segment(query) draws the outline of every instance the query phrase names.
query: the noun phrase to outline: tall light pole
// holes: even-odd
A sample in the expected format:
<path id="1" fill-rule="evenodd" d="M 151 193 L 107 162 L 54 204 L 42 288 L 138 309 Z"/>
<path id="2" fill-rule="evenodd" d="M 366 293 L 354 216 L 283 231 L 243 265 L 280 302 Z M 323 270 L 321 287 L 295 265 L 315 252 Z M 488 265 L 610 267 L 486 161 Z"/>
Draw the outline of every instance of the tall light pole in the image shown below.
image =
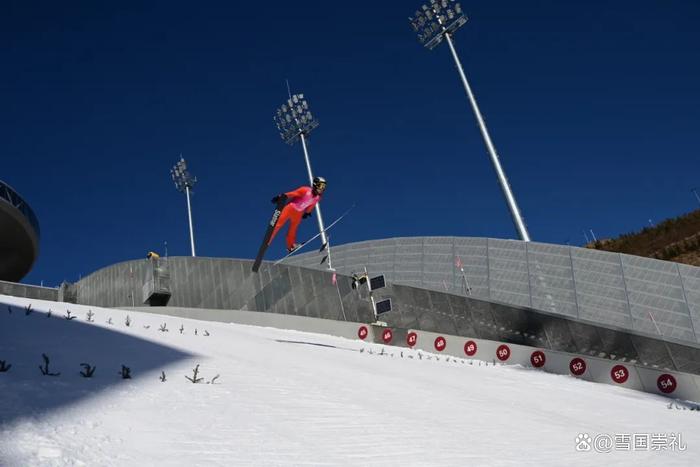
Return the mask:
<path id="1" fill-rule="evenodd" d="M 310 185 L 314 177 L 310 161 L 307 144 L 307 138 L 311 131 L 320 125 L 310 111 L 308 103 L 303 94 L 295 94 L 290 96 L 286 103 L 278 108 L 274 120 L 280 133 L 281 137 L 286 144 L 293 145 L 297 140 L 301 140 Z M 319 202 L 315 207 L 316 215 L 322 243 L 330 249 L 324 225 Z M 329 255 L 328 266 L 332 269 Z"/>
<path id="2" fill-rule="evenodd" d="M 190 197 L 190 190 L 193 188 L 197 181 L 196 177 L 192 176 L 187 169 L 186 161 L 181 157 L 177 164 L 171 170 L 171 177 L 178 191 L 186 193 L 188 215 L 191 247 L 192 257 L 196 256 L 195 250 Z"/>
<path id="3" fill-rule="evenodd" d="M 430 0 L 429 4 L 425 4 L 409 20 L 417 33 L 420 41 L 427 48 L 431 50 L 441 43 L 444 38 L 448 44 L 466 92 L 470 101 L 505 197 L 511 212 L 514 224 L 521 240 L 530 241 L 530 237 L 514 196 L 485 123 L 454 46 L 452 35 L 468 21 L 462 10 L 461 5 L 453 0 Z"/>

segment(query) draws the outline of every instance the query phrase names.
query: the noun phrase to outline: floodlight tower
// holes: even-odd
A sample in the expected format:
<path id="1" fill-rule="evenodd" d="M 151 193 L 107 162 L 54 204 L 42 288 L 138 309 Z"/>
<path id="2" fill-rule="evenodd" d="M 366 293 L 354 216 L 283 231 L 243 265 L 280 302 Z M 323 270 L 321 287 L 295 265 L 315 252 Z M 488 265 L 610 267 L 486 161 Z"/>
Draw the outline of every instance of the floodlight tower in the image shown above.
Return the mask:
<path id="1" fill-rule="evenodd" d="M 318 127 L 319 123 L 310 112 L 308 103 L 303 94 L 290 95 L 286 103 L 278 108 L 274 119 L 281 137 L 286 144 L 293 145 L 297 140 L 301 141 L 303 150 L 310 184 L 313 184 L 314 175 L 312 170 L 307 146 L 306 139 L 312 130 Z M 327 237 L 320 208 L 320 203 L 316 203 L 315 209 L 322 243 L 330 248 Z M 329 268 L 332 268 L 330 261 L 329 256 Z"/>
<path id="2" fill-rule="evenodd" d="M 515 226 L 522 241 L 530 241 L 530 237 L 504 171 L 500 163 L 499 158 L 464 71 L 458 56 L 451 36 L 468 21 L 462 10 L 461 5 L 454 0 L 430 0 L 430 3 L 424 5 L 416 12 L 414 17 L 409 19 L 422 44 L 431 51 L 445 39 L 450 49 L 460 76 L 481 130 L 482 135 L 489 152 L 501 186 L 512 215 Z"/>
<path id="3" fill-rule="evenodd" d="M 186 161 L 182 157 L 171 170 L 171 176 L 177 190 L 186 194 L 188 213 L 189 226 L 192 256 L 195 257 L 195 246 L 194 242 L 192 218 L 190 198 L 190 189 L 193 188 L 197 181 L 196 177 L 192 176 L 187 169 Z"/>

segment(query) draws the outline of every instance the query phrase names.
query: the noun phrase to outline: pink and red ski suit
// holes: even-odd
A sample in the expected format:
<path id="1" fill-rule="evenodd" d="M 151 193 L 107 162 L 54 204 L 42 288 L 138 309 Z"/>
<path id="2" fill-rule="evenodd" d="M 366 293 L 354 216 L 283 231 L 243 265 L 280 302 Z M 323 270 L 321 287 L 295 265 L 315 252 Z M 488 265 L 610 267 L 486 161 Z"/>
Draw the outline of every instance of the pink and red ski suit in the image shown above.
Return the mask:
<path id="1" fill-rule="evenodd" d="M 322 194 L 314 194 L 313 189 L 307 186 L 303 186 L 295 190 L 285 193 L 288 199 L 288 203 L 283 209 L 271 236 L 270 244 L 277 233 L 284 225 L 288 221 L 290 221 L 290 226 L 286 238 L 287 249 L 291 249 L 295 243 L 296 239 L 296 233 L 304 213 L 311 213 L 314 208 L 321 198 Z"/>

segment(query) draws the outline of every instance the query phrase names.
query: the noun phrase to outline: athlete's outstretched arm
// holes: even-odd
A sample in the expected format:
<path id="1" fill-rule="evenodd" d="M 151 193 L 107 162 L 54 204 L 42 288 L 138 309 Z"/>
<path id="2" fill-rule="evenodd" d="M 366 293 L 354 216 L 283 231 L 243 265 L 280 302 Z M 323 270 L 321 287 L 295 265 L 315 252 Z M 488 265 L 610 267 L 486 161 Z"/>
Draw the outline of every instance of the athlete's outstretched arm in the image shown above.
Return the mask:
<path id="1" fill-rule="evenodd" d="M 292 198 L 304 196 L 304 195 L 309 189 L 309 188 L 305 186 L 301 186 L 303 187 L 300 187 L 295 190 L 288 192 L 285 193 L 288 198 Z"/>

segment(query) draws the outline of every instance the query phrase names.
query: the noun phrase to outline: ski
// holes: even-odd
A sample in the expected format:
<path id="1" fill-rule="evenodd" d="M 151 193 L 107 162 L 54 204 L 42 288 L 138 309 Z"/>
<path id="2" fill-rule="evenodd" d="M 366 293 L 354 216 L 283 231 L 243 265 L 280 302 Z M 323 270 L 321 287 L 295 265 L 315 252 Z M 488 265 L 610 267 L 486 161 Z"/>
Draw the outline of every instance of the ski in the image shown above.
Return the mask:
<path id="1" fill-rule="evenodd" d="M 355 206 L 354 204 L 349 208 L 340 216 L 322 231 L 316 234 L 310 238 L 305 241 L 301 243 L 299 247 L 273 263 L 273 265 L 277 265 L 289 257 L 295 254 L 306 245 L 314 240 L 320 236 L 322 232 L 325 233 L 346 216 Z M 323 251 L 327 246 L 327 244 L 323 244 L 320 251 Z"/>
<path id="2" fill-rule="evenodd" d="M 286 204 L 286 200 L 282 201 L 278 201 L 275 209 L 268 225 L 264 238 L 252 267 L 252 272 L 257 272 L 259 269 L 266 251 L 269 246 L 271 236 L 274 229 L 281 214 L 282 210 Z"/>

